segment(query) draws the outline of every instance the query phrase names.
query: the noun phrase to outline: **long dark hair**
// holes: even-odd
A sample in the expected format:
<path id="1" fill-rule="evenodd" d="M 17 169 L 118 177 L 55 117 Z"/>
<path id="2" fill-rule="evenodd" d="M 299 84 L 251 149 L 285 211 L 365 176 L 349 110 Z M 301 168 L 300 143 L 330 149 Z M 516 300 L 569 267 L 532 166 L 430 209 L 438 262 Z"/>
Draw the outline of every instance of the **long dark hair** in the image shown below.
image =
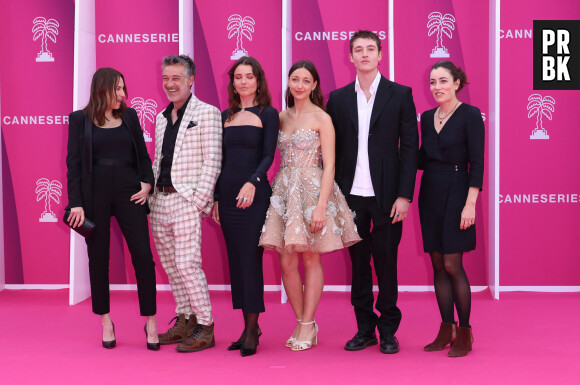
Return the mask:
<path id="1" fill-rule="evenodd" d="M 464 87 L 465 85 L 469 84 L 467 77 L 464 71 L 459 67 L 454 65 L 451 61 L 443 60 L 444 61 L 439 61 L 433 65 L 430 72 L 438 68 L 443 68 L 449 71 L 453 78 L 453 83 L 459 79 L 459 84 L 458 88 L 456 92 L 460 92 Z"/>
<path id="2" fill-rule="evenodd" d="M 90 99 L 87 105 L 83 110 L 85 115 L 100 126 L 104 126 L 106 121 L 105 114 L 110 105 L 116 98 L 116 86 L 119 79 L 123 79 L 124 86 L 123 89 L 126 96 L 128 95 L 124 77 L 119 71 L 109 67 L 104 67 L 97 70 L 93 76 L 91 86 Z M 124 100 L 120 104 L 120 109 L 113 110 L 113 117 L 118 118 L 127 110 L 127 106 Z"/>
<path id="3" fill-rule="evenodd" d="M 235 62 L 231 69 L 228 72 L 230 80 L 228 84 L 228 98 L 229 108 L 227 117 L 227 121 L 230 121 L 241 103 L 239 94 L 235 92 L 234 85 L 234 75 L 236 68 L 240 65 L 248 65 L 252 67 L 252 73 L 256 76 L 257 84 L 257 89 L 254 101 L 260 109 L 260 113 L 265 107 L 271 106 L 271 96 L 268 87 L 266 77 L 261 65 L 255 58 L 248 56 L 243 56 Z"/>
<path id="4" fill-rule="evenodd" d="M 313 81 L 317 84 L 314 90 L 311 92 L 310 97 L 311 101 L 317 106 L 324 110 L 325 108 L 323 100 L 323 95 L 321 89 L 320 78 L 318 72 L 316 68 L 312 62 L 308 60 L 301 60 L 293 64 L 288 73 L 288 79 L 292 74 L 292 73 L 298 69 L 303 68 L 310 72 L 313 78 Z M 285 99 L 287 108 L 293 107 L 295 104 L 294 98 L 290 91 L 289 85 L 285 93 Z"/>

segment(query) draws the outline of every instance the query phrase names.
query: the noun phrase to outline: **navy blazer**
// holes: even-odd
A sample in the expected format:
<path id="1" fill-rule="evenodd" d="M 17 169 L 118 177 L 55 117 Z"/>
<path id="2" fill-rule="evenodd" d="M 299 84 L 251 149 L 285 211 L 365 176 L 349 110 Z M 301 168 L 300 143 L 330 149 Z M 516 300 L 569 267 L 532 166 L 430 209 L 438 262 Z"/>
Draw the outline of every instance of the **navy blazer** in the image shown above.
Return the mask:
<path id="1" fill-rule="evenodd" d="M 90 218 L 92 214 L 92 208 L 90 204 L 92 195 L 92 166 L 93 162 L 92 155 L 92 121 L 85 116 L 82 110 L 72 112 L 69 116 L 69 130 L 66 163 L 68 170 L 67 174 L 69 203 L 66 208 L 83 207 L 86 217 Z M 137 161 L 137 170 L 140 180 L 153 186 L 154 182 L 151 160 L 148 154 L 138 116 L 134 109 L 129 108 L 122 115 L 122 120 L 129 129 Z"/>
<path id="2" fill-rule="evenodd" d="M 379 208 L 389 213 L 395 200 L 400 197 L 412 200 L 413 196 L 417 169 L 419 140 L 416 111 L 411 88 L 392 82 L 381 76 L 374 103 L 371 116 L 368 143 L 368 151 L 371 180 Z M 336 131 L 336 163 L 335 180 L 345 195 L 350 194 L 354 178 L 358 152 L 358 119 L 357 96 L 355 89 L 355 81 L 330 93 L 327 105 L 327 111 L 331 117 Z"/>

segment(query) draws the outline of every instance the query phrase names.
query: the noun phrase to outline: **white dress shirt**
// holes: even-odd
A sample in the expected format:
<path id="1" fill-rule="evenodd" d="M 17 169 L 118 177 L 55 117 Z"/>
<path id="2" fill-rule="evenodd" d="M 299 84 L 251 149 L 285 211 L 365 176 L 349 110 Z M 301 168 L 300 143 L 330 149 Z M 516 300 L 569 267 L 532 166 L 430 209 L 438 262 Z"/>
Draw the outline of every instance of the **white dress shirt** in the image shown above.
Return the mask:
<path id="1" fill-rule="evenodd" d="M 350 194 L 354 195 L 367 197 L 375 195 L 372 183 L 370 172 L 368 152 L 368 141 L 371 116 L 376 94 L 381 78 L 381 74 L 377 70 L 377 74 L 369 89 L 371 96 L 368 102 L 364 92 L 360 86 L 358 75 L 355 82 L 355 91 L 357 95 L 358 123 L 358 152 L 355 173 L 353 183 Z"/>

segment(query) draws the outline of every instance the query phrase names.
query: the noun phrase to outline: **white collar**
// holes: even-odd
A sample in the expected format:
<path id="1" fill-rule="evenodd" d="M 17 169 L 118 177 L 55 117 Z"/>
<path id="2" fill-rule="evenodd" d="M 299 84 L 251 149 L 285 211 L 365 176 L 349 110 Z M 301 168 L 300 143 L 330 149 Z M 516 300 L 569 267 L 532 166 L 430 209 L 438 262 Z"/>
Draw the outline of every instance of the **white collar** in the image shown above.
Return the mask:
<path id="1" fill-rule="evenodd" d="M 380 82 L 381 76 L 381 74 L 378 70 L 375 78 L 371 84 L 369 88 L 369 92 L 373 95 L 374 95 L 377 89 Z M 356 76 L 355 85 L 355 92 L 357 92 L 358 93 L 362 91 L 359 80 L 358 76 Z"/>

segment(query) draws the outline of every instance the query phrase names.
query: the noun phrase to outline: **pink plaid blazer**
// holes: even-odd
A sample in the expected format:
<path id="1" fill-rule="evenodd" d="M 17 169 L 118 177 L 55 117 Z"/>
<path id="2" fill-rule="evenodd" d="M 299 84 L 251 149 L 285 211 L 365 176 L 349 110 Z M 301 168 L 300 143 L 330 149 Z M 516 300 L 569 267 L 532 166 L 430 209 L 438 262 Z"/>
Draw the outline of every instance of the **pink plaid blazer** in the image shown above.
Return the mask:
<path id="1" fill-rule="evenodd" d="M 183 116 L 176 139 L 171 174 L 172 183 L 178 193 L 190 202 L 196 205 L 200 211 L 209 214 L 213 204 L 213 193 L 217 179 L 221 170 L 222 152 L 222 125 L 220 111 L 215 107 L 201 101 L 192 95 Z M 153 170 L 155 177 L 155 186 L 159 176 L 162 153 L 162 147 L 167 121 L 163 114 L 159 113 L 156 118 L 155 145 L 155 158 L 153 164 Z M 153 195 L 154 199 L 157 191 Z"/>

